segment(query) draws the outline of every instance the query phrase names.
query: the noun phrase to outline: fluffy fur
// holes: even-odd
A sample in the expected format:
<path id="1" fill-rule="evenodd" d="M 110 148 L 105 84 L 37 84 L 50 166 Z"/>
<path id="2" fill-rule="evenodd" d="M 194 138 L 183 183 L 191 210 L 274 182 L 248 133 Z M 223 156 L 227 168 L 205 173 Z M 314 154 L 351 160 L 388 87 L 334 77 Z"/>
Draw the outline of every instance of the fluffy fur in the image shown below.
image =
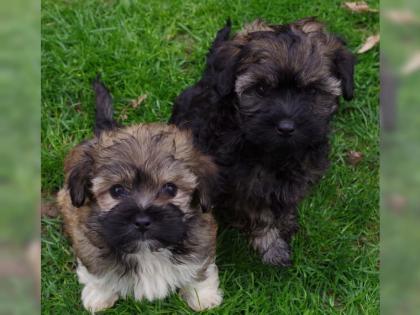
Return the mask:
<path id="1" fill-rule="evenodd" d="M 69 154 L 65 162 L 65 185 L 58 195 L 58 203 L 64 218 L 66 232 L 70 236 L 78 261 L 77 275 L 83 285 L 82 298 L 84 307 L 93 313 L 112 306 L 121 297 L 132 295 L 139 300 L 144 298 L 148 300 L 160 299 L 177 289 L 182 289 L 181 294 L 195 311 L 218 306 L 222 301 L 215 258 L 216 234 L 217 227 L 212 215 L 208 213 L 211 187 L 213 179 L 216 175 L 216 168 L 211 159 L 194 149 L 191 135 L 172 126 L 156 124 L 143 124 L 122 128 L 112 119 L 111 97 L 105 87 L 97 81 L 94 85 L 97 98 L 95 137 L 78 145 Z"/>
<path id="2" fill-rule="evenodd" d="M 170 122 L 193 133 L 195 145 L 203 152 L 213 156 L 221 171 L 220 191 L 215 201 L 216 211 L 233 211 L 236 223 L 240 222 L 250 232 L 252 246 L 261 254 L 263 261 L 270 264 L 288 266 L 291 262 L 289 245 L 292 236 L 297 230 L 297 205 L 307 192 L 310 185 L 318 180 L 328 167 L 330 121 L 337 109 L 341 94 L 347 101 L 353 97 L 353 73 L 355 58 L 345 47 L 343 40 L 327 32 L 322 24 L 311 18 L 284 25 L 270 25 L 261 21 L 254 21 L 230 39 L 230 22 L 219 31 L 208 54 L 206 68 L 200 81 L 183 92 L 176 100 Z"/>

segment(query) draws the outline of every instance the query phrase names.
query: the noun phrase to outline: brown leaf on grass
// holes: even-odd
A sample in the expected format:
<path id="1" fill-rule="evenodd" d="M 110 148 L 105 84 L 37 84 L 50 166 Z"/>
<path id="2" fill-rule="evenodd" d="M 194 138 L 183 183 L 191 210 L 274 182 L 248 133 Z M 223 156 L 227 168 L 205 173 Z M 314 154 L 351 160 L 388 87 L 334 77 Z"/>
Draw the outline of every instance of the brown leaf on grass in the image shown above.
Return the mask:
<path id="1" fill-rule="evenodd" d="M 420 51 L 414 53 L 408 60 L 403 67 L 402 66 L 401 73 L 404 75 L 408 75 L 420 70 Z"/>
<path id="2" fill-rule="evenodd" d="M 362 161 L 363 157 L 363 153 L 356 151 L 349 151 L 347 155 L 347 159 L 349 164 L 354 166 L 358 164 Z"/>
<path id="3" fill-rule="evenodd" d="M 361 12 L 379 12 L 377 11 L 379 10 L 370 8 L 367 3 L 363 1 L 358 1 L 360 2 L 347 2 L 343 3 L 343 7 L 348 10 L 354 12 L 360 13 Z"/>
<path id="4" fill-rule="evenodd" d="M 377 34 L 368 37 L 362 47 L 356 52 L 360 54 L 367 52 L 378 44 L 380 40 L 380 36 L 381 35 Z"/>
<path id="5" fill-rule="evenodd" d="M 129 118 L 128 117 L 127 114 L 123 113 L 121 115 L 120 113 L 119 119 L 125 121 Z"/>
<path id="6" fill-rule="evenodd" d="M 81 103 L 79 102 L 76 103 L 71 105 L 74 107 L 74 108 L 76 112 L 80 113 L 81 111 Z"/>
<path id="7" fill-rule="evenodd" d="M 138 97 L 138 98 L 131 101 L 131 106 L 134 108 L 136 108 L 142 104 L 143 102 L 147 97 L 146 93 L 145 95 L 142 95 Z"/>
<path id="8" fill-rule="evenodd" d="M 41 206 L 41 215 L 43 216 L 47 216 L 53 218 L 58 216 L 59 212 L 57 205 L 53 202 L 42 201 Z"/>
<path id="9" fill-rule="evenodd" d="M 393 9 L 395 10 L 389 10 L 384 13 L 384 17 L 390 21 L 397 24 L 420 24 L 420 18 L 416 17 L 411 11 L 405 10 L 397 10 Z"/>

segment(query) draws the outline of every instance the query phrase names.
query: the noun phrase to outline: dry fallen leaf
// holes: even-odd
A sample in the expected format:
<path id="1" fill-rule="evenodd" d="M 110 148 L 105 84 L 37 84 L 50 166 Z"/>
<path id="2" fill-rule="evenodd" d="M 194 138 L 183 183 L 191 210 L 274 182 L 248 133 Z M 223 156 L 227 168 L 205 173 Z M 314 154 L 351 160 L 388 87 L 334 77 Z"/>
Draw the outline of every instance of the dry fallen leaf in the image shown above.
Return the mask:
<path id="1" fill-rule="evenodd" d="M 411 11 L 399 10 L 389 10 L 384 13 L 385 18 L 397 24 L 418 24 L 420 23 L 420 19 L 414 15 Z"/>
<path id="2" fill-rule="evenodd" d="M 364 44 L 363 43 L 362 47 L 356 52 L 360 54 L 368 51 L 378 44 L 380 40 L 380 36 L 378 33 L 377 35 L 373 35 L 368 37 Z"/>
<path id="3" fill-rule="evenodd" d="M 363 1 L 358 1 L 360 2 L 345 2 L 343 5 L 344 8 L 353 12 L 379 12 L 377 11 L 379 10 L 370 8 L 367 3 Z"/>
<path id="4" fill-rule="evenodd" d="M 420 70 L 420 51 L 419 51 L 415 53 L 408 59 L 408 60 L 404 66 L 403 66 L 401 71 L 403 75 L 408 75 L 416 71 Z"/>
<path id="5" fill-rule="evenodd" d="M 363 153 L 355 151 L 349 151 L 347 155 L 348 163 L 354 166 L 361 162 L 363 158 Z"/>
<path id="6" fill-rule="evenodd" d="M 139 96 L 137 99 L 131 101 L 131 106 L 134 108 L 136 108 L 141 105 L 143 101 L 147 98 L 147 94 Z"/>
<path id="7" fill-rule="evenodd" d="M 43 216 L 47 216 L 53 218 L 58 216 L 59 212 L 58 207 L 52 202 L 43 201 L 41 204 L 41 215 Z"/>
<path id="8" fill-rule="evenodd" d="M 81 112 L 81 104 L 79 101 L 78 103 L 72 104 L 72 105 L 76 111 L 77 112 L 79 112 L 77 113 Z"/>

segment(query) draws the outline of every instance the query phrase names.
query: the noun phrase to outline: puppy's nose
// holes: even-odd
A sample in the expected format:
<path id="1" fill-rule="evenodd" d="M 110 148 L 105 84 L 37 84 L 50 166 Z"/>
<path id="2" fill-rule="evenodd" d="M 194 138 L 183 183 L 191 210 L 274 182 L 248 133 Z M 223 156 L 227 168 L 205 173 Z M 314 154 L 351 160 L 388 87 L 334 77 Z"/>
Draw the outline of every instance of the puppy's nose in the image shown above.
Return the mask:
<path id="1" fill-rule="evenodd" d="M 280 121 L 277 126 L 277 131 L 283 136 L 289 136 L 293 133 L 295 129 L 295 125 L 294 122 L 288 119 L 286 119 Z"/>
<path id="2" fill-rule="evenodd" d="M 140 214 L 136 216 L 135 221 L 134 223 L 137 228 L 138 229 L 143 231 L 147 230 L 150 226 L 151 225 L 151 221 L 150 217 L 144 214 Z"/>

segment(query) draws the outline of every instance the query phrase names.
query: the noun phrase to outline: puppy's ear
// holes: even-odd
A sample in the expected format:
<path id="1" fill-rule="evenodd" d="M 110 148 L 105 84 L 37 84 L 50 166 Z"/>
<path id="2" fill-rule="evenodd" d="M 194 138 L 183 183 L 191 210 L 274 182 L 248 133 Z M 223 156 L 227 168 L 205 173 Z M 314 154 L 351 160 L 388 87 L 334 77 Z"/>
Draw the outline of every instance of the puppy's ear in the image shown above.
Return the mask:
<path id="1" fill-rule="evenodd" d="M 231 26 L 232 24 L 230 18 L 228 18 L 224 27 L 217 32 L 215 39 L 214 39 L 212 44 L 207 55 L 207 61 L 208 63 L 210 58 L 211 59 L 214 52 L 216 48 L 220 47 L 225 41 L 229 40 L 229 36 L 231 31 Z"/>
<path id="2" fill-rule="evenodd" d="M 231 21 L 228 20 L 224 28 L 220 29 L 217 34 L 207 55 L 207 62 L 203 77 L 203 81 L 208 85 L 214 88 L 221 97 L 229 95 L 234 89 L 234 84 L 237 60 L 239 49 L 233 46 L 229 39 L 231 28 Z"/>
<path id="3" fill-rule="evenodd" d="M 93 82 L 92 86 L 95 93 L 96 106 L 95 117 L 95 124 L 94 131 L 96 136 L 99 137 L 102 132 L 106 130 L 110 130 L 119 127 L 117 123 L 113 118 L 113 113 L 112 98 L 108 90 L 100 80 L 99 74 Z"/>
<path id="4" fill-rule="evenodd" d="M 86 199 L 91 197 L 91 193 L 90 190 L 91 186 L 92 170 L 94 161 L 91 153 L 93 149 L 93 145 L 92 140 L 88 142 L 83 142 L 73 149 L 66 158 L 64 165 L 64 169 L 66 176 L 66 183 L 69 190 L 71 199 L 73 206 L 78 208 L 84 205 Z"/>
<path id="5" fill-rule="evenodd" d="M 198 185 L 193 195 L 191 203 L 192 207 L 195 208 L 200 207 L 203 212 L 207 212 L 211 209 L 213 197 L 217 188 L 218 177 L 218 173 L 216 165 L 213 162 L 210 157 L 200 154 L 196 160 L 197 162 L 194 167 L 194 172 L 198 179 Z"/>
<path id="6" fill-rule="evenodd" d="M 334 58 L 335 71 L 337 76 L 341 81 L 341 85 L 342 89 L 343 97 L 346 100 L 351 100 L 354 95 L 354 69 L 356 62 L 356 58 L 347 48 L 343 47 L 336 51 Z"/>

